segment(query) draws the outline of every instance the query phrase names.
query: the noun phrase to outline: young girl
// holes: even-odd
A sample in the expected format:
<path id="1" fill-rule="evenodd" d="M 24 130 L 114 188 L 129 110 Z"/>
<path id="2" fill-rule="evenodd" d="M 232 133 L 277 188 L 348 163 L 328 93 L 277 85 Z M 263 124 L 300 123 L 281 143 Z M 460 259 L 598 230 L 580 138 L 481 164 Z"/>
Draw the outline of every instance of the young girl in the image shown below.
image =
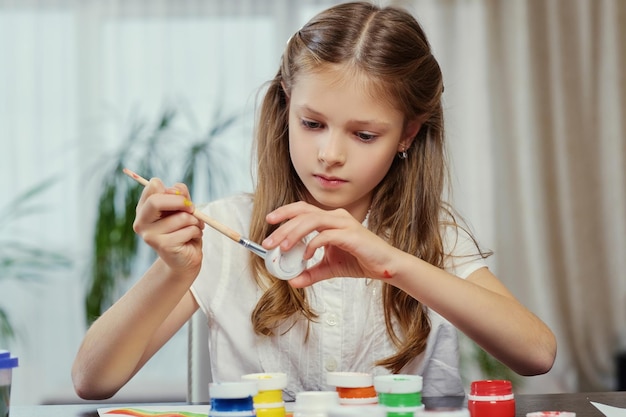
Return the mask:
<path id="1" fill-rule="evenodd" d="M 289 40 L 278 71 L 263 99 L 256 138 L 258 168 L 254 195 L 239 195 L 211 203 L 203 209 L 207 214 L 270 249 L 278 246 L 287 251 L 304 237 L 309 269 L 291 281 L 278 280 L 267 273 L 263 260 L 204 225 L 191 214 L 195 208 L 184 184 L 167 187 L 159 179 L 151 179 L 138 204 L 134 229 L 160 256 L 137 284 L 94 323 L 86 335 L 73 366 L 73 379 L 78 396 L 88 399 L 104 399 L 116 393 L 199 308 L 206 314 L 210 330 L 209 343 L 213 376 L 216 381 L 238 381 L 243 374 L 262 372 L 286 372 L 289 381 L 284 398 L 292 400 L 297 392 L 326 389 L 326 371 L 421 374 L 424 379 L 423 396 L 464 394 L 458 367 L 456 327 L 513 370 L 525 376 L 548 372 L 555 358 L 556 340 L 544 323 L 520 304 L 486 266 L 483 253 L 442 201 L 445 173 L 441 72 L 421 27 L 409 13 L 392 7 L 382 8 L 366 3 L 346 3 L 330 8 L 315 17 Z"/>

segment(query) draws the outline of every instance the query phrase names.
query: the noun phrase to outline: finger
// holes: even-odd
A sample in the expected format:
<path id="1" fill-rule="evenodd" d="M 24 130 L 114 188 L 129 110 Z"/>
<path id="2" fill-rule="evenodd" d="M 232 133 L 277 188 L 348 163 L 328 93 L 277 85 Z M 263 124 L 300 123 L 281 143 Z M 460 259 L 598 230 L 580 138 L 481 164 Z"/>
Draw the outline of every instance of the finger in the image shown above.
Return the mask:
<path id="1" fill-rule="evenodd" d="M 262 243 L 267 249 L 271 249 L 279 245 L 282 251 L 288 251 L 291 249 L 307 235 L 315 229 L 315 224 L 310 221 L 307 221 L 305 215 L 300 215 L 283 224 L 269 235 Z"/>
<path id="2" fill-rule="evenodd" d="M 170 248 L 179 248 L 191 242 L 196 241 L 201 242 L 202 238 L 202 233 L 198 227 L 190 226 L 185 228 L 179 229 L 167 235 L 155 235 L 153 239 L 149 243 L 152 247 L 161 249 Z"/>
<path id="3" fill-rule="evenodd" d="M 161 233 L 171 233 L 179 229 L 191 226 L 194 226 L 202 230 L 203 223 L 194 216 L 186 212 L 178 211 L 169 214 L 161 219 L 158 223 L 155 223 L 152 229 L 160 232 Z"/>
<path id="4" fill-rule="evenodd" d="M 300 201 L 301 202 L 291 203 L 277 208 L 266 216 L 267 221 L 271 224 L 284 223 L 271 233 L 261 244 L 268 249 L 272 249 L 280 245 L 281 249 L 287 251 L 292 248 L 308 234 L 314 230 L 317 230 L 318 225 L 315 221 L 315 216 L 320 217 L 327 212 L 307 203 Z"/>
<path id="5" fill-rule="evenodd" d="M 302 201 L 298 201 L 300 202 L 291 203 L 280 207 L 267 214 L 266 221 L 271 224 L 277 224 L 295 217 L 300 214 L 310 212 L 316 210 L 320 210 L 314 206 Z"/>
<path id="6" fill-rule="evenodd" d="M 148 197 L 154 194 L 159 193 L 163 193 L 166 188 L 163 183 L 159 178 L 151 178 L 147 185 L 144 188 L 142 192 L 139 200 L 137 205 L 143 204 Z"/>
<path id="7" fill-rule="evenodd" d="M 190 200 L 192 200 L 191 199 L 188 187 L 183 183 L 177 183 L 167 189 L 166 192 L 168 193 L 177 195 L 181 195 L 185 197 Z"/>
<path id="8" fill-rule="evenodd" d="M 163 246 L 162 241 L 163 239 L 167 240 L 171 239 L 172 245 L 176 246 L 179 244 L 184 243 L 191 239 L 201 237 L 202 233 L 202 223 L 198 223 L 198 220 L 190 214 L 183 212 L 178 212 L 164 218 L 160 221 L 147 228 L 140 233 L 142 239 L 151 246 Z"/>
<path id="9" fill-rule="evenodd" d="M 146 206 L 161 212 L 168 212 L 181 211 L 189 213 L 193 213 L 194 209 L 193 203 L 185 196 L 165 193 L 151 195 L 146 201 Z"/>
<path id="10" fill-rule="evenodd" d="M 358 234 L 352 233 L 349 229 L 329 228 L 318 234 L 309 241 L 303 257 L 308 260 L 314 255 L 316 250 L 321 247 L 334 246 L 346 252 L 353 254 L 357 252 L 357 248 L 361 247 L 365 243 L 363 237 Z"/>
<path id="11" fill-rule="evenodd" d="M 137 214 L 134 223 L 134 228 L 135 232 L 139 233 L 148 228 L 153 224 L 176 213 L 185 213 L 189 218 L 193 218 L 196 225 L 200 222 L 191 215 L 190 211 L 193 212 L 193 206 L 185 197 L 169 194 L 160 193 L 149 196 L 142 205 L 138 206 Z"/>
<path id="12" fill-rule="evenodd" d="M 296 277 L 288 281 L 289 285 L 290 285 L 294 288 L 304 288 L 312 285 L 317 282 L 308 271 L 304 271 L 303 273 Z"/>
<path id="13" fill-rule="evenodd" d="M 262 243 L 264 247 L 271 248 L 278 246 L 284 251 L 288 251 L 307 235 L 314 231 L 322 232 L 329 230 L 336 230 L 343 233 L 353 227 L 363 227 L 357 221 L 344 210 L 337 210 L 329 211 L 313 208 L 292 218 L 283 224 L 269 235 L 267 239 Z M 309 259 L 312 256 L 313 252 L 324 244 L 319 244 L 306 251 Z"/>

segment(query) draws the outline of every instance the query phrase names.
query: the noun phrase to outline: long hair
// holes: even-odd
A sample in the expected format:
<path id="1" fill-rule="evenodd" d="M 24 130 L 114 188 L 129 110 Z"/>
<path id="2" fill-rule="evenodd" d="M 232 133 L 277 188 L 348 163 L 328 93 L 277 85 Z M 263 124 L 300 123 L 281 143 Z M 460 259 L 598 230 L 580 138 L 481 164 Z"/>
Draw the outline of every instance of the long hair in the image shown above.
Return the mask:
<path id="1" fill-rule="evenodd" d="M 442 196 L 447 173 L 444 145 L 443 113 L 441 99 L 443 84 L 441 71 L 423 31 L 417 21 L 406 11 L 393 7 L 382 8 L 366 2 L 340 4 L 318 14 L 289 39 L 276 76 L 269 83 L 259 111 L 256 138 L 257 171 L 250 236 L 255 241 L 261 241 L 278 226 L 266 223 L 264 215 L 280 206 L 305 199 L 306 191 L 290 160 L 288 140 L 288 96 L 299 75 L 317 71 L 329 64 L 339 64 L 365 75 L 377 94 L 404 114 L 406 122 L 420 120 L 423 124 L 407 152 L 407 159 L 395 159 L 385 177 L 374 190 L 368 220 L 368 228 L 385 239 L 392 245 L 438 267 L 443 267 L 444 254 L 441 232 L 441 215 L 445 207 Z M 383 282 L 382 302 L 384 307 L 387 332 L 397 348 L 397 353 L 376 363 L 396 373 L 425 349 L 430 326 L 426 307 L 404 292 Z M 302 289 L 294 289 L 286 282 L 270 276 L 260 258 L 251 255 L 251 265 L 258 284 L 265 290 L 251 316 L 255 331 L 262 335 L 272 335 L 279 324 L 286 321 L 293 323 L 300 318 L 314 320 L 318 317 L 310 307 Z"/>

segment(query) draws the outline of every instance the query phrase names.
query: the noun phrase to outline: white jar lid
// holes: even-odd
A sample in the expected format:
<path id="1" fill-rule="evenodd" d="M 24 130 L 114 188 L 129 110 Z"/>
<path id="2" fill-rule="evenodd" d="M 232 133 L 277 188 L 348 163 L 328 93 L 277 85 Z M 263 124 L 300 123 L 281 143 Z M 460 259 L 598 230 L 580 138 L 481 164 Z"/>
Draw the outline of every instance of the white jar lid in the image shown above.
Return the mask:
<path id="1" fill-rule="evenodd" d="M 250 381 L 243 381 L 239 382 L 215 382 L 209 384 L 209 394 L 211 398 L 228 399 L 233 399 L 251 397 L 258 394 L 258 387 L 256 382 Z"/>
<path id="2" fill-rule="evenodd" d="M 304 391 L 296 394 L 294 408 L 294 412 L 305 410 L 303 411 L 314 410 L 326 410 L 334 406 L 340 405 L 338 393 L 335 391 Z"/>
<path id="3" fill-rule="evenodd" d="M 368 373 L 350 372 L 327 372 L 327 384 L 331 386 L 337 387 L 348 388 L 362 388 L 369 387 L 373 386 L 373 379 L 372 375 Z"/>
<path id="4" fill-rule="evenodd" d="M 260 391 L 283 390 L 287 385 L 287 375 L 284 373 L 254 373 L 252 374 L 247 374 L 242 376 L 242 380 L 249 381 L 253 381 L 257 383 L 258 389 Z"/>
<path id="5" fill-rule="evenodd" d="M 387 417 L 387 410 L 385 407 L 376 405 L 370 405 L 368 406 L 334 406 L 328 410 L 328 417 Z"/>
<path id="6" fill-rule="evenodd" d="M 392 374 L 390 375 L 382 375 L 374 377 L 374 382 L 375 390 L 380 393 L 385 393 L 400 394 L 421 392 L 423 384 L 422 377 L 418 375 L 398 374 Z"/>

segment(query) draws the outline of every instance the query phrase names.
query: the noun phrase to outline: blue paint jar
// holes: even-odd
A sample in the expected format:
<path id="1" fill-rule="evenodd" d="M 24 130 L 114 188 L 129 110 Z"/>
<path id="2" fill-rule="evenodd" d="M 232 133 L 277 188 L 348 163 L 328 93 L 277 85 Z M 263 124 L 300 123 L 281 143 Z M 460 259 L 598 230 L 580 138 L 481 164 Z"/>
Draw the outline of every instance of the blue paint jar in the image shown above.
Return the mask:
<path id="1" fill-rule="evenodd" d="M 209 417 L 250 417 L 256 415 L 253 402 L 253 396 L 257 395 L 258 391 L 258 386 L 256 382 L 248 381 L 236 382 L 209 383 L 210 406 Z"/>
<path id="2" fill-rule="evenodd" d="M 18 366 L 18 357 L 12 357 L 9 351 L 4 350 L 0 350 L 0 416 L 8 416 L 10 407 L 10 398 L 12 378 L 12 369 Z"/>

